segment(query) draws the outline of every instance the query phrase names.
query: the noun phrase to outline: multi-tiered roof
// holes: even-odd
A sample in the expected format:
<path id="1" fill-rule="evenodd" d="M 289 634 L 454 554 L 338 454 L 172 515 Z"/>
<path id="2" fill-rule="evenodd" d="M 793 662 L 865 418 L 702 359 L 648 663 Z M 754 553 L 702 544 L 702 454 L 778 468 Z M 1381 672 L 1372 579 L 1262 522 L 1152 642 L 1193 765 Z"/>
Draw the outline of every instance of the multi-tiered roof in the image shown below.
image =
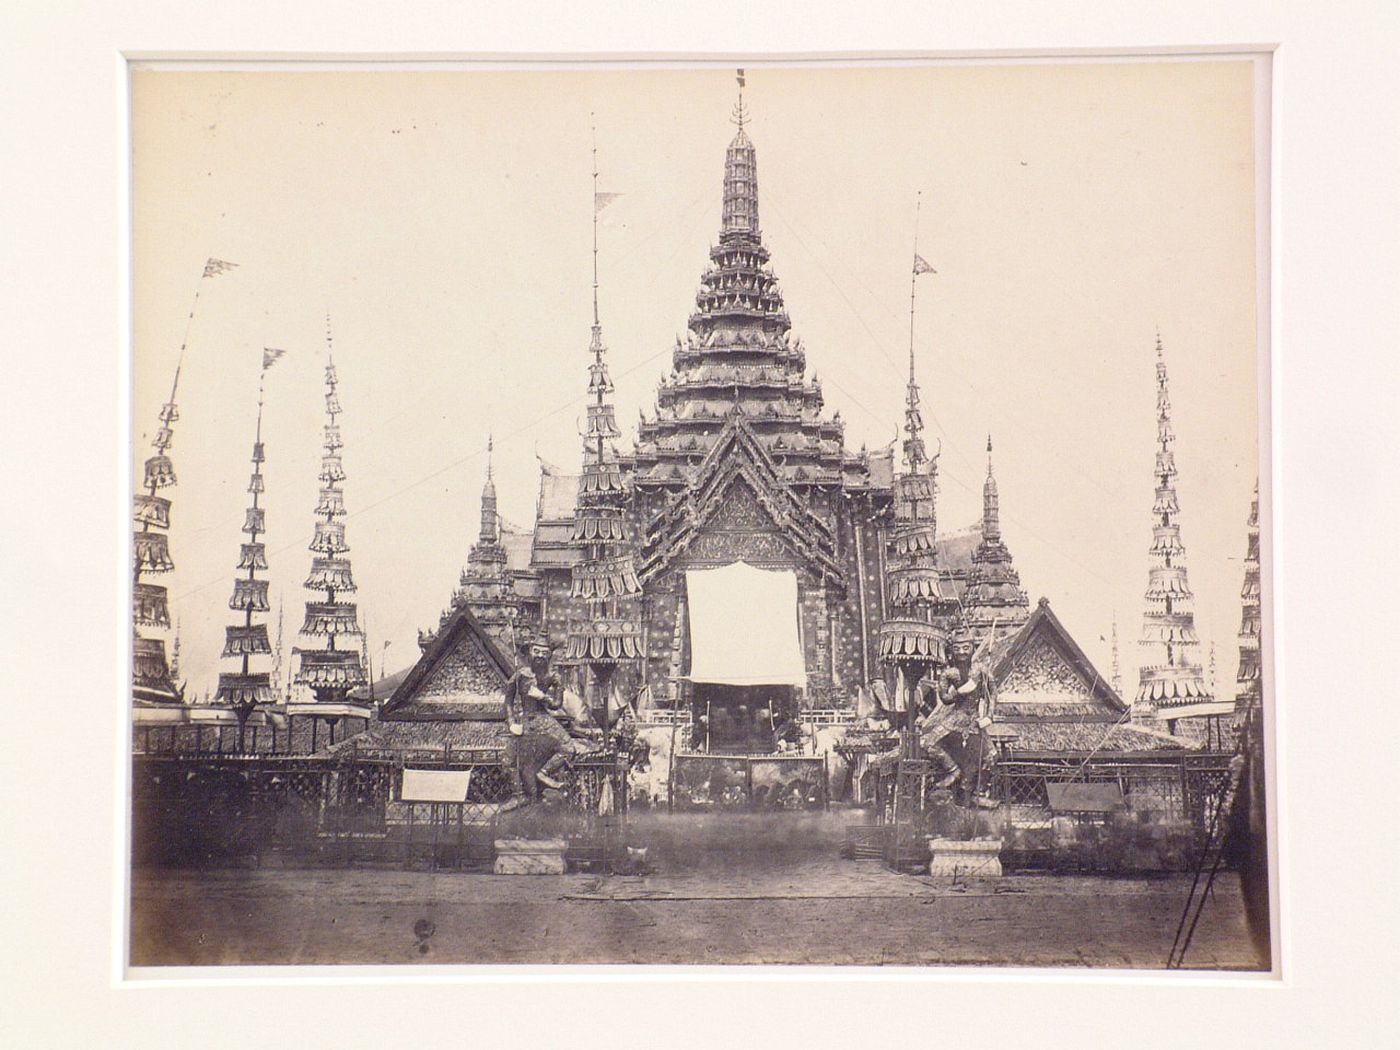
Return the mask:
<path id="1" fill-rule="evenodd" d="M 641 594 L 626 511 L 629 496 L 615 444 L 621 435 L 617 425 L 598 305 L 598 213 L 610 198 L 599 195 L 595 144 L 594 151 L 593 279 L 592 292 L 593 319 L 588 350 L 590 356 L 586 431 L 583 436 L 582 468 L 571 539 L 585 554 L 572 568 L 571 595 L 585 603 L 587 617 L 569 625 L 566 660 L 590 666 L 606 681 L 609 667 L 643 657 L 635 600 Z"/>
<path id="2" fill-rule="evenodd" d="M 756 150 L 745 129 L 748 118 L 741 95 L 733 117 L 738 129 L 726 152 L 723 186 L 722 222 L 718 245 L 712 246 L 685 337 L 675 341 L 672 373 L 658 387 L 655 417 L 639 424 L 635 457 L 636 483 L 643 488 L 679 488 L 698 473 L 699 465 L 718 440 L 726 418 L 741 413 L 766 452 L 777 462 L 782 479 L 802 486 L 841 483 L 843 474 L 843 429 L 839 419 L 822 419 L 823 396 L 818 381 L 805 379 L 805 352 L 800 341 L 792 338 L 790 321 L 760 233 Z"/>
<path id="3" fill-rule="evenodd" d="M 133 605 L 134 632 L 133 694 L 136 699 L 156 703 L 179 703 L 183 701 L 183 689 L 174 685 L 174 671 L 167 664 L 165 645 L 163 638 L 142 636 L 141 627 L 168 629 L 171 625 L 167 592 L 165 586 L 143 582 L 143 577 L 167 573 L 175 567 L 168 546 L 171 501 L 157 493 L 176 484 L 176 476 L 168 453 L 173 440 L 173 423 L 179 418 L 175 400 L 180 371 L 178 365 L 170 396 L 159 411 L 160 424 L 152 443 L 155 453 L 144 462 L 144 491 L 134 495 L 134 522 L 138 527 L 134 535 Z"/>
<path id="4" fill-rule="evenodd" d="M 987 630 L 995 625 L 998 636 L 1019 628 L 1029 618 L 1029 604 L 1008 549 L 1002 538 L 999 516 L 999 497 L 991 458 L 992 442 L 989 434 L 987 444 L 988 464 L 983 493 L 983 516 L 980 542 L 974 554 L 968 576 L 968 585 L 962 597 L 963 614 L 966 625 L 977 631 Z"/>
<path id="5" fill-rule="evenodd" d="M 1160 336 L 1156 344 L 1157 419 L 1158 433 L 1155 467 L 1156 490 L 1153 507 L 1153 541 L 1141 645 L 1157 648 L 1163 659 L 1141 668 L 1137 704 L 1141 715 L 1149 711 L 1165 721 L 1206 713 L 1213 700 L 1199 664 L 1189 657 L 1199 644 L 1187 574 L 1186 552 L 1178 520 L 1179 507 L 1167 367 Z"/>
<path id="6" fill-rule="evenodd" d="M 486 477 L 480 498 L 480 523 L 478 541 L 470 548 L 467 565 L 459 579 L 460 588 L 453 598 L 453 609 L 465 604 L 470 606 L 478 621 L 492 636 L 506 644 L 511 644 L 521 612 L 521 604 L 508 573 L 508 555 L 503 540 L 492 466 L 493 439 L 488 438 Z"/>
<path id="7" fill-rule="evenodd" d="M 324 648 L 296 648 L 300 666 L 295 681 L 311 690 L 317 702 L 344 702 L 351 690 L 367 683 L 360 646 L 356 642 L 361 635 L 355 604 L 342 598 L 356 590 L 345 535 L 345 502 L 341 484 L 346 478 L 341 453 L 343 442 L 337 418 L 342 411 L 337 394 L 338 379 L 330 348 L 330 335 L 327 331 L 328 355 L 325 371 L 325 422 L 322 462 L 318 476 L 322 484 L 315 512 L 315 532 L 309 548 L 313 553 L 311 569 L 304 586 L 321 598 L 307 603 L 302 635 L 325 640 Z M 339 642 L 347 637 L 353 640 L 349 648 Z"/>

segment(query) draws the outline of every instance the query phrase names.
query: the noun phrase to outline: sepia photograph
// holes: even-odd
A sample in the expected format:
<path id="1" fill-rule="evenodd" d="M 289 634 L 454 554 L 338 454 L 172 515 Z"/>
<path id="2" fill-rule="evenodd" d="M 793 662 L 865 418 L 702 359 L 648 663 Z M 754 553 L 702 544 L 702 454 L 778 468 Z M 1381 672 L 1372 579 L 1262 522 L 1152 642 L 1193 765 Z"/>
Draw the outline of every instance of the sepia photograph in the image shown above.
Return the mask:
<path id="1" fill-rule="evenodd" d="M 125 965 L 138 975 L 194 967 L 598 965 L 991 968 L 1274 975 L 1279 966 L 1268 448 L 1267 214 L 1267 62 L 1223 54 L 1042 60 L 462 64 L 451 68 L 136 63 L 130 74 L 132 381 L 129 768 Z"/>

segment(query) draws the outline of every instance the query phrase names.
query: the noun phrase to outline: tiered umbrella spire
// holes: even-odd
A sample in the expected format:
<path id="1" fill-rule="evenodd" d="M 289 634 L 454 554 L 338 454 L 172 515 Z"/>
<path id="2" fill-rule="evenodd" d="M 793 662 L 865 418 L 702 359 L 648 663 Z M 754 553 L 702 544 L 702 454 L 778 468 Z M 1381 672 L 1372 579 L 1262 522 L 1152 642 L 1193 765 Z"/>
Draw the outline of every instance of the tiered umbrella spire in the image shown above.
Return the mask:
<path id="1" fill-rule="evenodd" d="M 260 498 L 265 489 L 261 465 L 265 462 L 265 450 L 261 437 L 265 378 L 268 367 L 283 353 L 279 350 L 265 349 L 259 383 L 257 417 L 251 460 L 252 466 L 248 488 L 251 497 L 242 530 L 249 538 L 241 544 L 237 570 L 247 575 L 236 576 L 228 607 L 243 614 L 243 621 L 226 627 L 226 639 L 222 657 L 238 661 L 238 670 L 219 673 L 215 701 L 233 707 L 241 726 L 257 706 L 274 701 L 269 671 L 253 671 L 252 658 L 272 654 L 266 623 L 254 623 L 255 614 L 269 612 L 268 581 L 257 576 L 268 569 L 265 545 L 259 538 L 266 532 L 265 511 L 260 505 Z"/>
<path id="2" fill-rule="evenodd" d="M 174 685 L 174 670 L 167 665 L 164 639 L 142 636 L 141 627 L 168 629 L 171 624 L 166 586 L 143 582 L 143 577 L 170 572 L 175 567 L 168 546 L 171 501 L 157 493 L 176 484 L 176 476 L 168 453 L 173 440 L 173 423 L 179 418 L 176 401 L 181 365 L 177 365 L 170 396 L 160 409 L 158 429 L 151 445 L 155 451 L 144 463 L 144 491 L 134 495 L 134 522 L 138 527 L 134 534 L 133 592 L 134 651 L 133 666 L 133 694 L 136 699 L 158 703 L 183 703 L 183 688 Z"/>
<path id="3" fill-rule="evenodd" d="M 946 633 L 934 620 L 947 609 L 936 546 L 937 453 L 930 457 L 925 448 L 915 368 L 915 319 L 917 276 L 935 271 L 918 253 L 918 217 L 921 201 L 916 206 L 910 306 L 910 373 L 906 396 L 904 471 L 894 478 L 894 503 L 895 523 L 889 543 L 888 600 L 897 612 L 881 624 L 880 647 L 882 659 L 898 667 L 904 679 L 903 688 L 896 687 L 897 704 L 907 712 L 904 748 L 910 755 L 914 752 L 915 689 L 918 682 L 930 669 L 946 660 Z"/>
<path id="4" fill-rule="evenodd" d="M 1141 644 L 1158 649 L 1162 660 L 1141 668 L 1137 704 L 1140 716 L 1150 713 L 1167 722 L 1199 712 L 1190 710 L 1212 702 L 1200 665 L 1188 656 L 1199 644 L 1187 574 L 1186 550 L 1181 537 L 1175 466 L 1168 375 L 1160 334 L 1156 342 L 1157 419 L 1158 432 L 1154 474 L 1156 487 L 1153 509 L 1153 540 L 1150 550 L 1151 561 Z"/>
<path id="5" fill-rule="evenodd" d="M 134 495 L 134 542 L 133 589 L 133 697 L 139 700 L 158 703 L 183 703 L 185 688 L 176 686 L 174 680 L 178 675 L 178 633 L 171 663 L 167 664 L 164 639 L 142 635 L 141 627 L 167 629 L 171 626 L 167 590 L 164 586 L 143 582 L 143 577 L 168 573 L 175 568 L 168 546 L 171 500 L 157 494 L 162 489 L 174 487 L 178 481 L 169 454 L 173 439 L 173 424 L 179 417 L 176 398 L 183 365 L 204 280 L 234 269 L 236 264 L 209 257 L 195 288 L 180 347 L 170 395 L 159 411 L 159 426 L 151 444 L 155 453 L 145 461 L 142 485 L 145 490 Z"/>
<path id="6" fill-rule="evenodd" d="M 627 492 L 614 443 L 621 437 L 611 397 L 614 388 L 607 369 L 599 308 L 597 216 L 616 196 L 598 192 L 596 135 L 593 147 L 593 244 L 592 317 L 586 430 L 583 435 L 583 461 L 572 538 L 584 551 L 584 558 L 572 570 L 572 596 L 585 602 L 589 617 L 570 626 L 565 659 L 592 668 L 605 699 L 615 669 L 621 663 L 642 659 L 641 638 L 634 606 L 641 589 L 634 565 L 630 532 L 626 518 Z"/>
<path id="7" fill-rule="evenodd" d="M 1237 679 L 1236 716 L 1242 720 L 1262 704 L 1262 677 L 1260 651 L 1261 639 L 1261 602 L 1259 504 L 1258 485 L 1256 481 L 1248 524 L 1248 534 L 1244 578 L 1241 594 L 1242 613 L 1239 635 L 1239 663 Z"/>
<path id="8" fill-rule="evenodd" d="M 337 418 L 342 411 L 337 394 L 338 379 L 333 358 L 333 346 L 329 316 L 327 320 L 327 363 L 325 369 L 325 421 L 322 461 L 318 477 L 322 483 L 315 511 L 315 532 L 309 547 L 313 554 L 310 572 L 303 586 L 319 596 L 319 600 L 308 600 L 301 635 L 325 640 L 324 648 L 295 648 L 300 663 L 295 682 L 310 689 L 318 702 L 344 701 L 351 690 L 368 682 L 359 645 L 338 649 L 337 640 L 346 636 L 361 637 L 356 605 L 341 598 L 356 591 L 346 542 L 344 493 L 340 486 L 346 477 L 341 456 L 343 443 Z"/>

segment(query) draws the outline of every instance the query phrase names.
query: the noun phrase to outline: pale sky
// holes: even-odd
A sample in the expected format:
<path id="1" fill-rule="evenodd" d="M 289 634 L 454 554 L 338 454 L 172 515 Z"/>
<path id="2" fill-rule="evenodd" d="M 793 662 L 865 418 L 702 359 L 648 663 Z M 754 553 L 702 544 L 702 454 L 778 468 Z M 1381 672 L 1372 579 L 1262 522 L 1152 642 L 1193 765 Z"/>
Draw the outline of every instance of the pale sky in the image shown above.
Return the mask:
<path id="1" fill-rule="evenodd" d="M 174 368 L 193 291 L 202 286 L 178 399 L 170 593 L 192 696 L 214 688 L 243 520 L 262 346 L 288 351 L 267 376 L 265 493 L 273 601 L 286 603 L 286 650 L 298 643 L 323 417 L 324 315 L 332 314 L 342 408 L 348 541 L 376 670 L 385 639 L 390 672 L 417 658 L 416 630 L 436 625 L 475 537 L 488 433 L 495 433 L 495 473 L 502 515 L 520 526 L 533 521 L 539 457 L 576 471 L 590 323 L 590 112 L 596 119 L 601 189 L 621 193 L 601 231 L 602 316 L 626 446 L 668 363 L 720 224 L 721 176 L 735 86 L 732 69 L 283 73 L 138 72 L 133 78 L 136 470 L 144 459 Z M 1183 528 L 1202 639 L 1217 641 L 1220 694 L 1233 696 L 1246 518 L 1258 467 L 1252 68 L 1245 61 L 748 69 L 749 133 L 757 148 L 761 224 L 795 329 L 853 448 L 888 444 L 900 424 L 908 347 L 908 287 L 915 193 L 923 190 L 919 251 L 939 272 L 921 280 L 916 347 L 930 447 L 942 440 L 940 527 L 957 530 L 979 518 L 987 432 L 992 432 L 1005 536 L 1032 602 L 1043 595 L 1107 676 L 1111 619 L 1117 611 L 1125 694 L 1151 651 L 1137 646 L 1149 560 L 1155 427 L 1154 330 L 1160 326 L 1171 374 Z M 198 282 L 207 256 L 238 262 L 236 271 Z"/>

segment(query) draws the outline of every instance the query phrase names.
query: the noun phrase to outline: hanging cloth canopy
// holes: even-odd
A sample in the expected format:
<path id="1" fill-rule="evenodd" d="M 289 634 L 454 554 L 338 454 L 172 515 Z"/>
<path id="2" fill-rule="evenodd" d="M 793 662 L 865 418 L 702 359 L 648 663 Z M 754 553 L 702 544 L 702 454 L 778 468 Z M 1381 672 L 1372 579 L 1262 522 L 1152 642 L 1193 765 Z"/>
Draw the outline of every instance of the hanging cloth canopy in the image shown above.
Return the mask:
<path id="1" fill-rule="evenodd" d="M 689 678 L 695 682 L 734 685 L 806 685 L 806 671 L 798 630 L 798 586 L 793 570 L 763 570 L 741 561 L 718 569 L 686 571 L 686 580 L 692 657 Z"/>

